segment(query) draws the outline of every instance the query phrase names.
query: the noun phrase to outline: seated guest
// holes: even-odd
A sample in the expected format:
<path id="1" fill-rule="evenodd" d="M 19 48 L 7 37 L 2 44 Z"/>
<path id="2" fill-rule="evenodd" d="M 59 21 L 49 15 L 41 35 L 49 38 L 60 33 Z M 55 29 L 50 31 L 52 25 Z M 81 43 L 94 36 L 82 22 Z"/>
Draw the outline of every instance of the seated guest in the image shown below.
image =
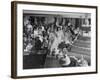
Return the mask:
<path id="1" fill-rule="evenodd" d="M 45 29 L 43 25 L 42 27 L 41 25 L 42 31 L 45 31 Z"/>
<path id="2" fill-rule="evenodd" d="M 63 56 L 60 60 L 60 63 L 62 67 L 66 67 L 70 65 L 71 61 L 69 56 L 67 54 L 68 52 L 66 48 L 64 48 L 62 52 L 63 52 Z"/>
<path id="3" fill-rule="evenodd" d="M 37 27 L 34 31 L 34 35 L 33 33 L 34 38 L 38 37 L 39 39 L 39 41 L 40 39 L 42 43 L 43 41 L 43 37 L 42 33 L 41 28 L 38 29 Z"/>
<path id="4" fill-rule="evenodd" d="M 84 67 L 88 66 L 88 64 L 87 60 L 85 60 L 83 56 L 80 57 L 82 58 L 78 60 L 78 65 L 82 67 Z"/>
<path id="5" fill-rule="evenodd" d="M 71 62 L 69 66 L 71 67 L 75 67 L 78 66 L 78 58 L 77 58 L 74 56 L 70 56 L 70 58 Z"/>
<path id="6" fill-rule="evenodd" d="M 29 17 L 25 17 L 24 15 L 24 26 L 26 26 L 30 21 L 29 22 Z"/>
<path id="7" fill-rule="evenodd" d="M 35 28 L 34 31 L 34 38 L 38 37 L 38 28 Z"/>
<path id="8" fill-rule="evenodd" d="M 36 37 L 35 40 L 35 49 L 37 50 L 41 50 L 42 43 L 40 39 L 38 38 L 40 37 Z"/>
<path id="9" fill-rule="evenodd" d="M 27 48 L 23 50 L 26 52 L 31 52 L 32 47 L 33 47 L 31 43 L 27 43 L 29 44 L 25 47 Z"/>
<path id="10" fill-rule="evenodd" d="M 27 32 L 32 32 L 33 30 L 33 28 L 31 24 L 29 24 L 31 23 L 27 24 L 26 28 L 27 26 Z"/>
<path id="11" fill-rule="evenodd" d="M 59 61 L 62 57 L 63 59 L 63 54 L 61 49 L 60 49 L 56 51 L 56 57 Z"/>
<path id="12" fill-rule="evenodd" d="M 45 36 L 43 40 L 43 43 L 42 48 L 46 50 L 48 50 L 48 43 L 47 36 Z"/>
<path id="13" fill-rule="evenodd" d="M 38 28 L 38 34 L 41 35 L 42 35 L 42 27 L 40 25 Z"/>

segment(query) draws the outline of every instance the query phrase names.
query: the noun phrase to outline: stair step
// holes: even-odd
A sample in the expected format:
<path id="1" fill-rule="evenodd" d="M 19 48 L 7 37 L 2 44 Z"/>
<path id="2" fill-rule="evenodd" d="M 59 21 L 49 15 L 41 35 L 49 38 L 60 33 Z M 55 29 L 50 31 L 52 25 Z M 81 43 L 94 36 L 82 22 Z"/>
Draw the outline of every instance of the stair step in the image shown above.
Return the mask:
<path id="1" fill-rule="evenodd" d="M 89 41 L 91 40 L 91 37 L 81 36 L 80 37 L 79 35 L 78 40 Z"/>
<path id="2" fill-rule="evenodd" d="M 89 55 L 90 55 L 90 51 L 91 52 L 89 48 L 85 48 L 73 46 L 72 45 L 71 52 L 80 54 Z"/>
<path id="3" fill-rule="evenodd" d="M 91 44 L 91 41 L 86 41 L 80 40 L 76 40 L 74 43 L 86 44 Z"/>
<path id="4" fill-rule="evenodd" d="M 90 48 L 90 43 L 86 43 L 85 41 L 82 42 L 76 41 L 72 44 L 76 46 L 83 47 Z"/>

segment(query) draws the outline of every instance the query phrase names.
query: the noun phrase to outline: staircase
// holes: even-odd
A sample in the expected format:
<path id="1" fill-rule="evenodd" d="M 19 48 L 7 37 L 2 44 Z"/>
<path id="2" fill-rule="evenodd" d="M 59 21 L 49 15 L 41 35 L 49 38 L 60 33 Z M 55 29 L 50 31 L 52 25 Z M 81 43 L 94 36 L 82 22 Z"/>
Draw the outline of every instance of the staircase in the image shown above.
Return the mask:
<path id="1" fill-rule="evenodd" d="M 91 61 L 90 63 L 91 59 L 91 49 L 90 51 L 91 47 L 91 43 L 89 42 L 91 42 L 91 38 L 90 37 L 86 37 L 80 36 L 78 38 L 73 44 L 71 48 L 71 50 L 68 54 L 68 55 L 78 57 L 76 58 L 81 58 L 81 56 L 84 56 L 84 59 L 86 59 L 90 65 Z"/>
<path id="2" fill-rule="evenodd" d="M 88 37 L 79 36 L 77 40 L 73 43 L 71 47 L 71 51 L 67 53 L 69 56 L 74 56 L 79 59 L 81 58 L 82 55 L 86 61 L 87 59 L 89 66 L 91 63 L 91 49 L 90 51 L 91 47 L 91 42 L 90 44 L 91 39 L 92 38 Z M 47 57 L 45 61 L 45 63 L 44 67 L 47 68 L 52 68 L 61 67 L 58 62 L 54 57 Z"/>

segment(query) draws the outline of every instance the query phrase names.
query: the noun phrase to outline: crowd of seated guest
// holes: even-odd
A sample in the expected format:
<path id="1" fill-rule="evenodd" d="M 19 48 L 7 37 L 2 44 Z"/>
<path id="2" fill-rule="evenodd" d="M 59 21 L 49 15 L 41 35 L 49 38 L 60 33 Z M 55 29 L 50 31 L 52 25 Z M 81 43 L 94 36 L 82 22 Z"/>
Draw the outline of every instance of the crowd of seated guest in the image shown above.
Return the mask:
<path id="1" fill-rule="evenodd" d="M 24 51 L 31 52 L 35 50 L 41 50 L 45 49 L 50 50 L 50 54 L 52 54 L 53 50 L 57 50 L 59 45 L 59 44 L 64 43 L 67 45 L 74 41 L 74 40 L 77 35 L 79 31 L 79 28 L 76 29 L 71 23 L 63 18 L 62 19 L 60 22 L 57 18 L 58 17 L 54 17 L 54 22 L 50 23 L 46 23 L 45 21 L 45 17 L 31 17 L 27 18 L 24 20 L 23 33 L 24 50 Z"/>

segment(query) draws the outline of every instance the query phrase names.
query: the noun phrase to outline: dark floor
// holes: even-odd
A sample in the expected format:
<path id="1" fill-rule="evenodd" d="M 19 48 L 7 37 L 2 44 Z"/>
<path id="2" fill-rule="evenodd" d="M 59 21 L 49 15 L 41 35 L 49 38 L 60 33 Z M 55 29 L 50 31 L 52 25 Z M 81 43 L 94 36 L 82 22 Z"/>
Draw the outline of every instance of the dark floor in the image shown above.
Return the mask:
<path id="1" fill-rule="evenodd" d="M 62 66 L 60 65 L 58 60 L 54 57 L 46 57 L 44 68 L 57 68 Z"/>
<path id="2" fill-rule="evenodd" d="M 43 68 L 45 63 L 46 54 L 41 54 L 43 55 L 39 54 L 34 54 L 30 55 L 24 55 L 23 60 L 23 69 L 27 69 L 36 68 Z"/>

